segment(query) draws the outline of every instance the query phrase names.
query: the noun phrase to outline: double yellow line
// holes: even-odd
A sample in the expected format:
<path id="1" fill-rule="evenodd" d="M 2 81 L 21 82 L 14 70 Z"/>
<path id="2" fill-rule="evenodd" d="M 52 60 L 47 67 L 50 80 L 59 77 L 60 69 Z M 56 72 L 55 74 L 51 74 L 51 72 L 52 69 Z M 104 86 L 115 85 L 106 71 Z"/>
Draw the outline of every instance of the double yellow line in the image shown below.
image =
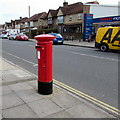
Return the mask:
<path id="1" fill-rule="evenodd" d="M 98 106 L 103 107 L 101 108 L 105 109 L 110 112 L 116 115 L 116 116 L 120 116 L 120 110 L 105 103 L 96 99 L 97 98 L 94 98 L 88 95 L 73 88 L 69 86 L 54 79 L 53 81 L 55 82 L 53 83 L 71 92 L 71 93 L 75 93 L 74 94 L 83 98 L 86 100 L 90 101 L 92 103 L 96 104 Z"/>

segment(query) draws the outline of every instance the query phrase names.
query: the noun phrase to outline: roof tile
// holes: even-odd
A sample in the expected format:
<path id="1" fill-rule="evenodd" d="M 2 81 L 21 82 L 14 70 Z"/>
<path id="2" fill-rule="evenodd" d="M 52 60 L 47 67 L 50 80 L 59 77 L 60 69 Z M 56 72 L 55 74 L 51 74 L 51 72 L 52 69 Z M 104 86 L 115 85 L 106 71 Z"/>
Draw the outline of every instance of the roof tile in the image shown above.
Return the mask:
<path id="1" fill-rule="evenodd" d="M 58 10 L 59 9 L 55 10 L 50 9 L 48 13 L 48 14 L 51 13 L 52 17 L 56 17 L 57 15 Z"/>
<path id="2" fill-rule="evenodd" d="M 63 13 L 63 15 L 67 15 L 81 12 L 83 11 L 83 3 L 81 2 L 77 2 L 79 3 L 76 3 L 64 6 L 65 7 L 61 7 L 58 9 L 61 9 Z"/>
<path id="3" fill-rule="evenodd" d="M 39 13 L 32 16 L 26 20 L 26 22 L 35 21 L 37 21 L 39 18 L 44 19 L 45 15 L 46 17 L 46 12 L 41 12 L 43 13 Z"/>

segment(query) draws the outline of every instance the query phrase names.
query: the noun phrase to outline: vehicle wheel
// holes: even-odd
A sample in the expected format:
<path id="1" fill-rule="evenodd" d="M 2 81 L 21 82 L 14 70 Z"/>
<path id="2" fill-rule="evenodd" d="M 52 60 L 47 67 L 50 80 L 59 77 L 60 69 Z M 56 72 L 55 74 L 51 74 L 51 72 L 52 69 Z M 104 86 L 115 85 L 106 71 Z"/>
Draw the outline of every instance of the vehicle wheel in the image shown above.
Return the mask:
<path id="1" fill-rule="evenodd" d="M 104 52 L 108 51 L 108 45 L 106 44 L 101 44 L 100 49 L 103 53 Z"/>
<path id="2" fill-rule="evenodd" d="M 63 42 L 61 42 L 61 45 L 63 45 Z"/>

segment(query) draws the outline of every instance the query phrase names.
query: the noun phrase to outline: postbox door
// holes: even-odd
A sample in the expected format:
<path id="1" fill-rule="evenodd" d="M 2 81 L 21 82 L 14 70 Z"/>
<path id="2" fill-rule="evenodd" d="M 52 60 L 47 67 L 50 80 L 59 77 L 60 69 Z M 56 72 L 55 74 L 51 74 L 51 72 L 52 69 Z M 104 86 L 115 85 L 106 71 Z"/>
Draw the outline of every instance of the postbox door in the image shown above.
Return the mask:
<path id="1" fill-rule="evenodd" d="M 40 48 L 37 49 L 37 53 L 38 63 L 38 81 L 43 82 L 45 82 L 45 75 L 46 77 L 45 72 L 46 63 L 45 59 L 46 55 L 45 57 L 45 45 L 40 45 Z"/>
<path id="2" fill-rule="evenodd" d="M 53 81 L 52 80 L 52 43 L 50 43 L 46 45 L 46 64 L 47 68 L 46 66 L 46 71 L 47 75 L 46 73 L 47 82 Z"/>

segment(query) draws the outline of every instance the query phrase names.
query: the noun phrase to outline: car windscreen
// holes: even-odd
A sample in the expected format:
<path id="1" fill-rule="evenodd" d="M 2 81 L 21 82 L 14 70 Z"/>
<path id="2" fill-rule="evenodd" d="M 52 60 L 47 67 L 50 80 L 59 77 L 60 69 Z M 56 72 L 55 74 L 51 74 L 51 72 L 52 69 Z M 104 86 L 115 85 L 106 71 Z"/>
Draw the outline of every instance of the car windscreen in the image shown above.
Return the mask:
<path id="1" fill-rule="evenodd" d="M 62 37 L 61 34 L 51 33 L 49 34 L 52 35 L 56 37 Z"/>
<path id="2" fill-rule="evenodd" d="M 55 34 L 56 37 L 62 37 L 61 34 Z"/>
<path id="3" fill-rule="evenodd" d="M 21 34 L 18 36 L 27 36 L 25 34 Z"/>

